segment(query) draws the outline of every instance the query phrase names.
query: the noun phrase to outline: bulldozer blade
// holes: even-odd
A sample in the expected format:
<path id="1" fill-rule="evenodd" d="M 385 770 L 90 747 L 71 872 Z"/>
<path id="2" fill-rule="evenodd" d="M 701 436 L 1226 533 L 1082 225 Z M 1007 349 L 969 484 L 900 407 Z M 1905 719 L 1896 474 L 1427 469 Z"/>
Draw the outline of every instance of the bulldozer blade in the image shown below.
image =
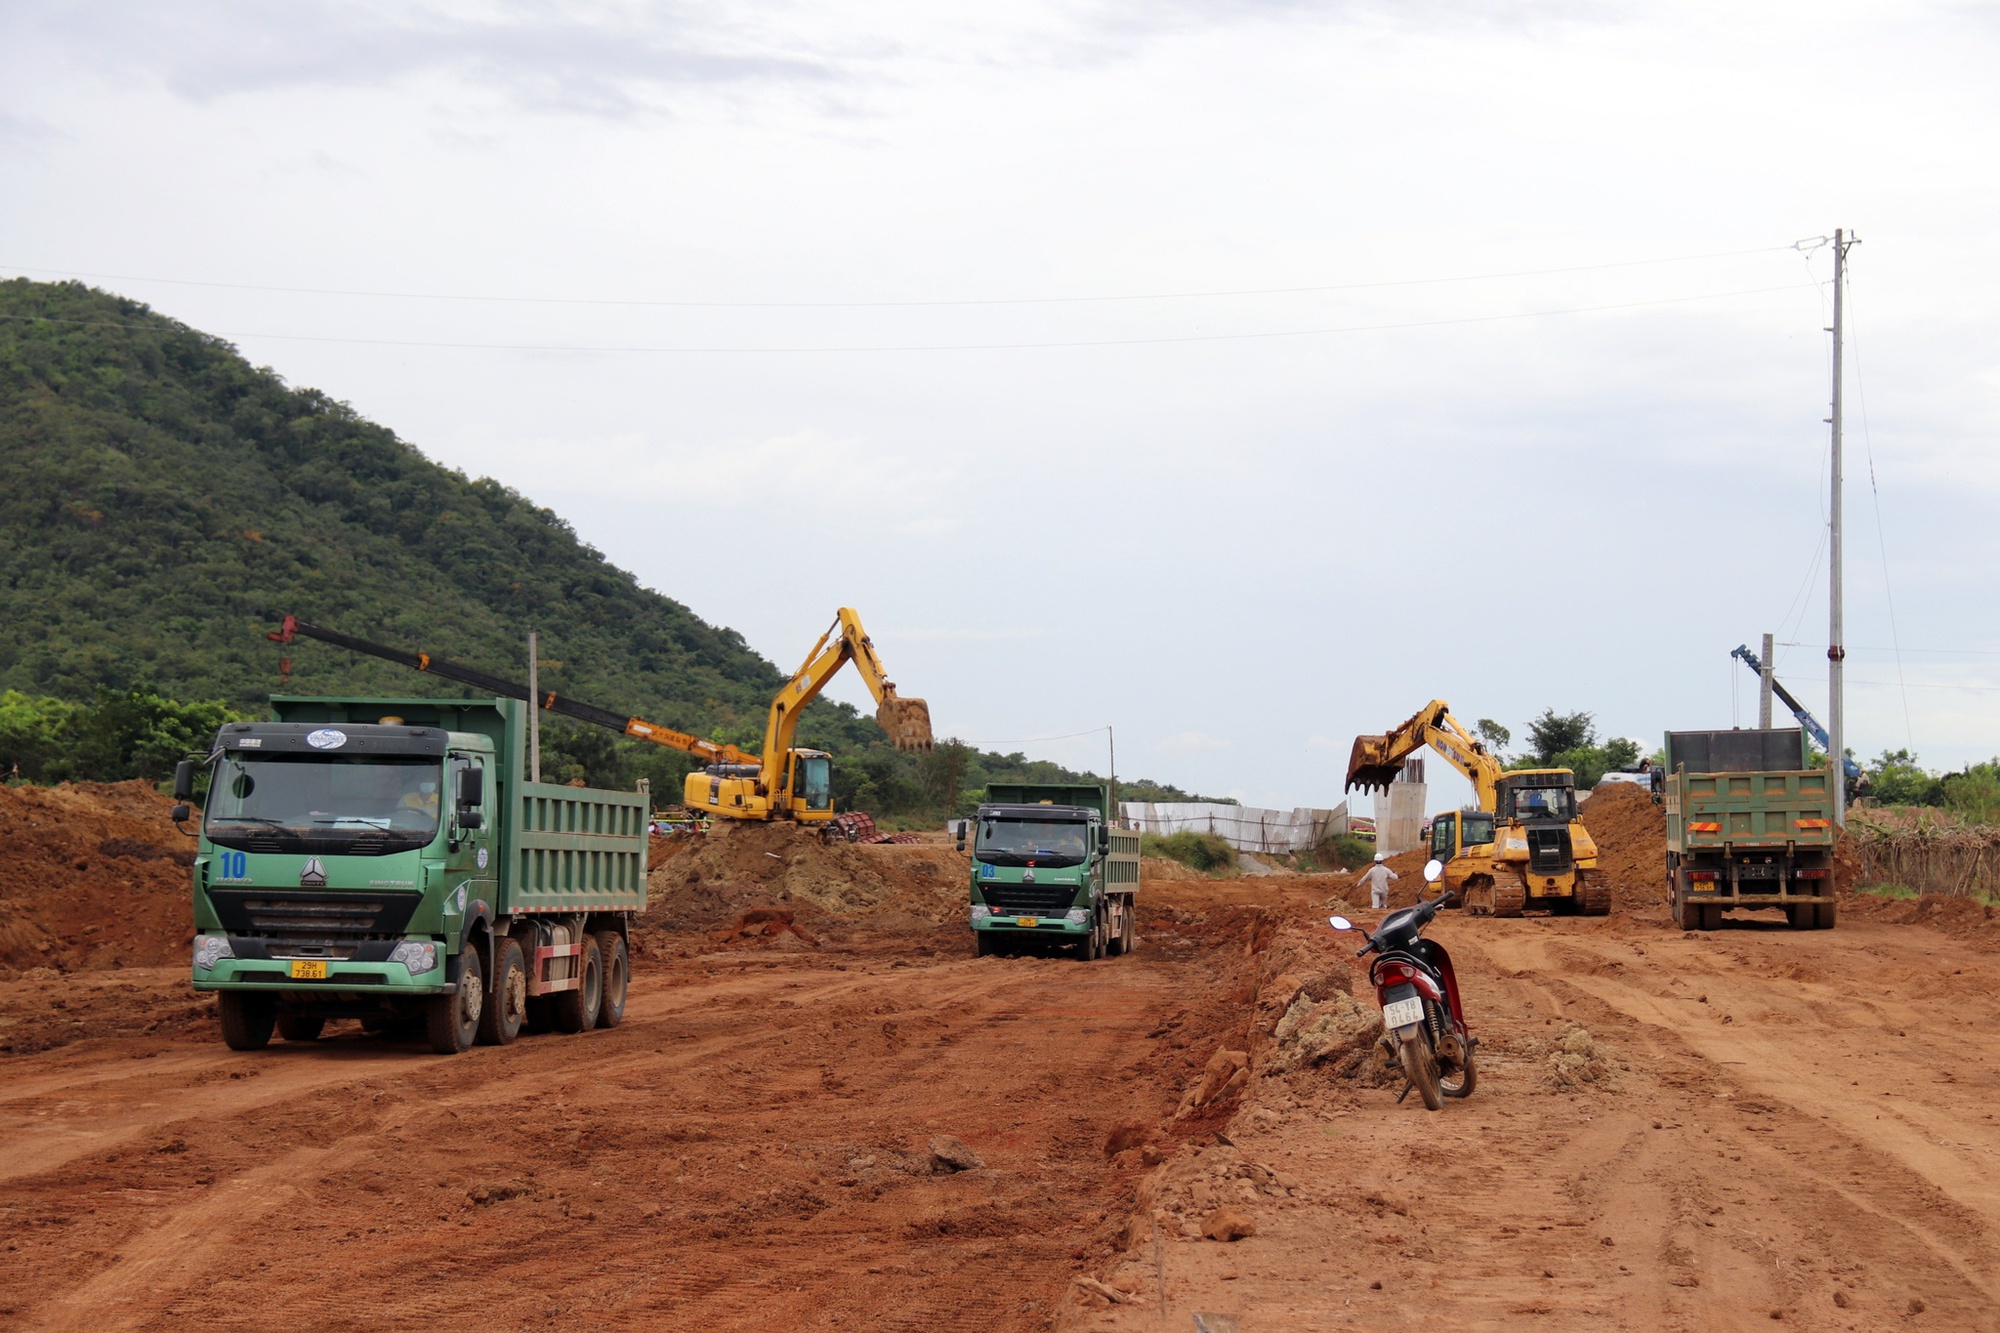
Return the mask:
<path id="1" fill-rule="evenodd" d="M 927 702 L 919 698 L 891 698 L 883 701 L 878 709 L 877 720 L 898 750 L 925 751 L 933 749 L 934 739 Z"/>
<path id="2" fill-rule="evenodd" d="M 1401 762 L 1384 762 L 1383 757 L 1388 748 L 1390 739 L 1388 735 L 1366 735 L 1355 737 L 1345 784 L 1347 789 L 1362 788 L 1366 789 L 1387 788 L 1403 770 Z"/>

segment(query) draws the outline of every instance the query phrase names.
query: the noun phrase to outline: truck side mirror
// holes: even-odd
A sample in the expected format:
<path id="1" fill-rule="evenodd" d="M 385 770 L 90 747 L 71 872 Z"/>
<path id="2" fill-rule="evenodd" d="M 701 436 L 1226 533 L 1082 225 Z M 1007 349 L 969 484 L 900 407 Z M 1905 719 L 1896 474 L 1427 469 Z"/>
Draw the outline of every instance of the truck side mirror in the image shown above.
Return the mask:
<path id="1" fill-rule="evenodd" d="M 1102 852 L 1108 852 L 1110 846 L 1109 825 L 1099 825 L 1098 851 Z"/>
<path id="2" fill-rule="evenodd" d="M 196 766 L 193 760 L 184 759 L 178 762 L 175 767 L 173 781 L 173 796 L 177 802 L 186 802 L 191 800 Z"/>
<path id="3" fill-rule="evenodd" d="M 469 766 L 459 771 L 457 799 L 457 803 L 461 808 L 483 806 L 483 768 Z"/>
<path id="4" fill-rule="evenodd" d="M 956 850 L 962 854 L 966 849 L 967 824 L 963 821 L 958 821 L 956 829 Z"/>

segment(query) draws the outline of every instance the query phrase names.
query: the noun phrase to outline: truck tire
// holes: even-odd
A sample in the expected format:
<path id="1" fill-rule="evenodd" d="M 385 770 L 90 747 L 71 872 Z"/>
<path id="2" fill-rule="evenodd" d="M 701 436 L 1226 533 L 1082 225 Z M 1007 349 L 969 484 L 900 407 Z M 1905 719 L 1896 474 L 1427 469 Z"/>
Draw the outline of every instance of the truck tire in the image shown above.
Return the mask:
<path id="1" fill-rule="evenodd" d="M 1129 955 L 1133 952 L 1136 942 L 1136 901 L 1127 899 L 1126 909 L 1122 915 L 1120 945 L 1121 955 Z"/>
<path id="2" fill-rule="evenodd" d="M 1700 925 L 1698 929 L 1711 932 L 1719 930 L 1722 924 L 1723 905 L 1718 903 L 1704 903 L 1698 905 Z"/>
<path id="3" fill-rule="evenodd" d="M 525 1020 L 528 996 L 524 955 L 518 940 L 503 938 L 497 942 L 493 981 L 478 1020 L 477 1040 L 480 1044 L 502 1046 L 512 1043 L 518 1036 Z"/>
<path id="4" fill-rule="evenodd" d="M 993 956 L 999 952 L 995 934 L 988 931 L 975 931 L 975 956 L 981 958 Z"/>
<path id="5" fill-rule="evenodd" d="M 433 1052 L 442 1055 L 456 1055 L 470 1048 L 476 1039 L 484 1006 L 485 986 L 478 948 L 468 944 L 460 954 L 461 964 L 456 994 L 433 996 L 427 1003 L 425 1017 L 426 1035 Z"/>
<path id="6" fill-rule="evenodd" d="M 1831 900 L 1817 904 L 1816 923 L 1816 929 L 1834 929 L 1837 922 L 1837 902 Z"/>
<path id="7" fill-rule="evenodd" d="M 625 939 L 617 931 L 603 931 L 596 934 L 602 966 L 601 999 L 596 1024 L 599 1028 L 615 1028 L 622 1020 L 625 1007 L 629 980 L 629 952 Z"/>
<path id="8" fill-rule="evenodd" d="M 537 1035 L 546 1034 L 554 1030 L 554 1019 L 550 996 L 530 996 L 526 1002 L 523 1029 L 527 1033 Z"/>
<path id="9" fill-rule="evenodd" d="M 1673 917 L 1676 926 L 1685 931 L 1692 931 L 1702 929 L 1700 906 L 1690 901 L 1686 893 L 1676 890 L 1673 906 Z"/>
<path id="10" fill-rule="evenodd" d="M 224 1041 L 231 1050 L 250 1051 L 264 1049 L 270 1041 L 276 1017 L 276 997 L 270 993 L 225 991 L 218 995 L 218 1008 Z"/>
<path id="11" fill-rule="evenodd" d="M 1796 930 L 1817 929 L 1817 904 L 1811 903 L 1800 904 L 1787 904 L 1784 909 L 1789 928 Z"/>
<path id="12" fill-rule="evenodd" d="M 579 985 L 574 989 L 558 992 L 550 996 L 553 1021 L 556 1030 L 570 1034 L 584 1033 L 596 1025 L 601 1002 L 603 977 L 601 956 L 595 937 L 586 934 L 581 938 L 582 952 L 578 957 L 578 971 Z"/>
<path id="13" fill-rule="evenodd" d="M 1092 927 L 1086 939 L 1076 946 L 1076 955 L 1080 961 L 1091 962 L 1101 958 L 1103 949 L 1104 921 L 1100 911 L 1092 917 Z"/>
<path id="14" fill-rule="evenodd" d="M 312 1042 L 318 1040 L 322 1033 L 326 1020 L 322 1018 L 303 1015 L 279 1015 L 276 1020 L 276 1032 L 287 1042 Z"/>

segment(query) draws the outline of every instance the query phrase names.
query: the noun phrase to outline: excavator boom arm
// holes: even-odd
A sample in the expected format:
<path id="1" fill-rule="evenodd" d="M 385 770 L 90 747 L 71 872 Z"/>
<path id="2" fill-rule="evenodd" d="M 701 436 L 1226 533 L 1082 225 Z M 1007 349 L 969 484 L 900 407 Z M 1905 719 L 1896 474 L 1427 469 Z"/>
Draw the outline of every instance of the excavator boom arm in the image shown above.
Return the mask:
<path id="1" fill-rule="evenodd" d="M 762 780 L 767 791 L 777 791 L 784 783 L 783 765 L 793 746 L 800 714 L 846 662 L 852 660 L 878 703 L 877 720 L 899 750 L 929 750 L 934 740 L 926 701 L 899 697 L 854 609 L 843 607 L 838 610 L 835 624 L 820 636 L 798 671 L 772 702 L 767 723 Z"/>
<path id="2" fill-rule="evenodd" d="M 1346 788 L 1384 788 L 1395 779 L 1407 757 L 1428 746 L 1472 781 L 1480 809 L 1492 812 L 1496 804 L 1496 783 L 1503 770 L 1497 758 L 1450 713 L 1447 701 L 1434 700 L 1388 734 L 1357 736 L 1352 748 Z"/>
<path id="3" fill-rule="evenodd" d="M 288 614 L 280 630 L 266 634 L 271 641 L 288 644 L 300 636 L 321 641 L 465 684 L 498 696 L 530 701 L 527 686 L 424 653 L 395 649 L 304 622 Z M 759 764 L 758 756 L 634 717 L 623 715 L 549 691 L 540 691 L 532 701 L 540 708 L 694 755 L 701 763 Z"/>

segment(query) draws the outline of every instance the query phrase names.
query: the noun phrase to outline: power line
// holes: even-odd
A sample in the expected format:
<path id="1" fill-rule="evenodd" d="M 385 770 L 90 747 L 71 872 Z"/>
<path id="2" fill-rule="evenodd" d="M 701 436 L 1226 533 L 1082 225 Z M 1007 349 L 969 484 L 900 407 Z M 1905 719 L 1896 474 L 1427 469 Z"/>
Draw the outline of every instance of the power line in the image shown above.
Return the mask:
<path id="1" fill-rule="evenodd" d="M 209 335 L 233 340 L 257 339 L 349 345 L 454 350 L 483 350 L 554 353 L 651 354 L 895 353 L 1059 349 L 1183 344 L 1258 340 L 1450 326 L 1693 303 L 1798 290 L 1805 284 L 1790 285 L 1579 307 L 1570 307 L 1418 321 L 1235 333 L 1000 343 L 764 346 L 743 345 L 594 345 L 522 344 L 361 338 L 257 332 L 228 332 Z M 0 319 L 81 327 L 150 331 L 154 326 L 107 321 L 72 320 L 28 315 L 0 315 Z"/>
<path id="2" fill-rule="evenodd" d="M 1353 283 L 1245 289 L 1223 289 L 1149 293 L 1007 298 L 959 298 L 926 300 L 808 301 L 713 301 L 460 294 L 254 284 L 6 265 L 11 272 L 244 291 L 426 301 L 696 309 L 849 309 L 922 308 L 1105 303 L 1323 293 L 1559 275 L 1757 255 L 1792 249 L 1790 245 L 1747 249 L 1543 269 Z"/>

